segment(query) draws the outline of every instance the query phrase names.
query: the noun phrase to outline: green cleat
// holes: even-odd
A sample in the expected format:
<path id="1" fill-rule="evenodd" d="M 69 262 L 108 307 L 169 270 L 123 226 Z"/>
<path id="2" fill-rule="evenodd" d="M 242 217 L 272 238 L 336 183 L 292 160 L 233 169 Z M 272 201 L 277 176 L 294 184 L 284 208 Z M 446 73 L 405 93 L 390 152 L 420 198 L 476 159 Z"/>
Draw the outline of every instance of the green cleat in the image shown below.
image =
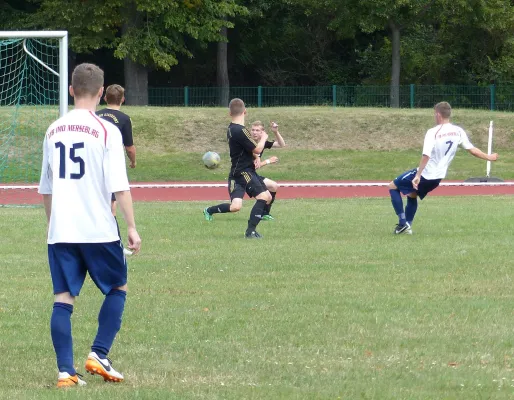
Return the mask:
<path id="1" fill-rule="evenodd" d="M 275 220 L 275 218 L 269 214 L 265 214 L 267 215 L 263 215 L 261 219 L 265 221 L 271 221 Z"/>
<path id="2" fill-rule="evenodd" d="M 207 211 L 208 209 L 209 208 L 205 208 L 203 211 L 204 216 L 206 221 L 210 221 L 209 222 L 213 221 L 213 218 L 211 214 Z"/>

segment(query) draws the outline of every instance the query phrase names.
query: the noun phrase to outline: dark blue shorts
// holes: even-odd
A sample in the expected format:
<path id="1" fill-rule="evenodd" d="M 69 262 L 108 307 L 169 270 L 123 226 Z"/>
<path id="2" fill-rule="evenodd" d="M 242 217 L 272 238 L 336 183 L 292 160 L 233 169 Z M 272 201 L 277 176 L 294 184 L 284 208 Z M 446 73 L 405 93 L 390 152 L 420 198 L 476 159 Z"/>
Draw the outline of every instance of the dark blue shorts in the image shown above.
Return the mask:
<path id="1" fill-rule="evenodd" d="M 413 188 L 412 182 L 417 172 L 416 168 L 403 173 L 394 179 L 394 183 L 403 195 L 407 195 L 411 193 L 416 192 L 419 198 L 422 199 L 430 192 L 439 186 L 442 179 L 428 180 L 421 176 L 419 185 L 417 190 Z"/>
<path id="2" fill-rule="evenodd" d="M 114 288 L 127 284 L 127 266 L 121 241 L 106 243 L 57 243 L 48 245 L 48 254 L 54 294 L 68 292 L 73 296 L 78 296 L 83 285 L 87 272 L 104 295 L 108 293 Z"/>

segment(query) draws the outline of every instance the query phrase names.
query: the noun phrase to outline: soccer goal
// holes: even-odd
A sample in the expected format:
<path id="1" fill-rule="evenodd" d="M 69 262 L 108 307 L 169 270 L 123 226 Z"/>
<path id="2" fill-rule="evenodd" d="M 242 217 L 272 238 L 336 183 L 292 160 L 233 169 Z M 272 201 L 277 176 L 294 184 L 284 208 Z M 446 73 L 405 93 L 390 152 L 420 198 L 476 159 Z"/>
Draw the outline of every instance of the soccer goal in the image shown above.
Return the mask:
<path id="1" fill-rule="evenodd" d="M 67 112 L 68 108 L 68 37 L 66 31 L 0 31 L 0 205 L 23 205 L 41 202 L 36 193 L 41 166 L 42 146 L 45 131 L 53 121 Z"/>

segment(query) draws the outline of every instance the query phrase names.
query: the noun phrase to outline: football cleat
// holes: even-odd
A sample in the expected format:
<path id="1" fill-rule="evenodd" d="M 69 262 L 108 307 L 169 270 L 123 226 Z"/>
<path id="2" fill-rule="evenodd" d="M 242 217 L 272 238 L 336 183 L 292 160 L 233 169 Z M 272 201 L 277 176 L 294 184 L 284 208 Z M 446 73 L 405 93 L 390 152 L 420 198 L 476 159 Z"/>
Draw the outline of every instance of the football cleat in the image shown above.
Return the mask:
<path id="1" fill-rule="evenodd" d="M 99 375 L 103 377 L 104 381 L 117 382 L 122 382 L 124 379 L 123 375 L 115 370 L 112 366 L 112 363 L 109 358 L 101 359 L 95 352 L 91 352 L 88 356 L 85 366 L 86 371 L 92 375 Z"/>
<path id="2" fill-rule="evenodd" d="M 404 225 L 399 225 L 401 224 L 396 225 L 395 229 L 394 234 L 399 234 L 406 233 L 407 230 L 411 228 L 410 227 L 409 223 L 405 223 Z"/>
<path id="3" fill-rule="evenodd" d="M 58 377 L 57 387 L 60 388 L 70 387 L 77 386 L 82 386 L 87 385 L 85 381 L 81 379 L 82 375 L 78 374 L 73 375 L 73 376 L 66 372 L 59 372 Z"/>
<path id="4" fill-rule="evenodd" d="M 263 237 L 259 233 L 255 231 L 250 231 L 252 232 L 246 232 L 245 234 L 245 238 L 248 239 L 260 239 Z"/>
<path id="5" fill-rule="evenodd" d="M 209 208 L 205 208 L 203 211 L 204 216 L 206 221 L 213 221 L 213 218 L 211 214 L 207 211 L 208 209 Z"/>
<path id="6" fill-rule="evenodd" d="M 269 214 L 265 214 L 267 215 L 263 215 L 261 219 L 265 221 L 273 221 L 275 218 Z"/>
<path id="7" fill-rule="evenodd" d="M 412 229 L 411 228 L 410 226 L 405 232 L 405 234 L 412 235 L 413 233 Z"/>

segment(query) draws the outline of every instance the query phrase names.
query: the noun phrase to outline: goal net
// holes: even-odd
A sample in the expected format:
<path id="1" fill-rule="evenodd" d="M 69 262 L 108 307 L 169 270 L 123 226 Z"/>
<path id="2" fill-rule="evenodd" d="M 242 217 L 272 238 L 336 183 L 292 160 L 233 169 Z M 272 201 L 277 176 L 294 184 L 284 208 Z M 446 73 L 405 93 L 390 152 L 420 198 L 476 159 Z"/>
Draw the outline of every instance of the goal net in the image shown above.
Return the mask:
<path id="1" fill-rule="evenodd" d="M 42 152 L 42 145 L 45 131 L 52 122 L 68 111 L 68 97 L 67 32 L 0 32 L 0 206 L 17 205 L 40 204 L 41 200 L 37 193 L 37 185 L 40 175 Z"/>

